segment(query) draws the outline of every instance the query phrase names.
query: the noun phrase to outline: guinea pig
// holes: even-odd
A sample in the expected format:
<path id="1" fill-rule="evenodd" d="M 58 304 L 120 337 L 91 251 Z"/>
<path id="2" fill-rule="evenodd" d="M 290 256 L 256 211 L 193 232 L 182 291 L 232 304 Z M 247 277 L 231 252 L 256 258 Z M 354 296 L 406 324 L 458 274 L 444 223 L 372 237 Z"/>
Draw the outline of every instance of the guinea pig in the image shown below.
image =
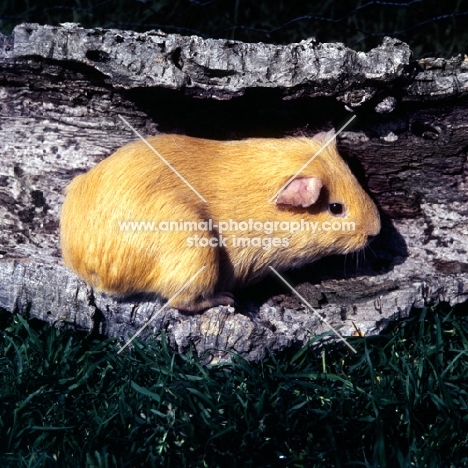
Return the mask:
<path id="1" fill-rule="evenodd" d="M 154 293 L 171 300 L 170 305 L 181 310 L 196 312 L 213 306 L 233 304 L 233 290 L 258 281 L 270 272 L 269 266 L 282 270 L 299 267 L 331 254 L 345 254 L 362 249 L 381 230 L 378 210 L 338 153 L 334 141 L 320 151 L 325 141 L 334 135 L 330 132 L 309 138 L 254 138 L 235 141 L 218 141 L 171 134 L 160 135 L 126 145 L 69 184 L 61 212 L 60 235 L 64 263 L 97 290 L 120 296 L 141 292 Z"/>

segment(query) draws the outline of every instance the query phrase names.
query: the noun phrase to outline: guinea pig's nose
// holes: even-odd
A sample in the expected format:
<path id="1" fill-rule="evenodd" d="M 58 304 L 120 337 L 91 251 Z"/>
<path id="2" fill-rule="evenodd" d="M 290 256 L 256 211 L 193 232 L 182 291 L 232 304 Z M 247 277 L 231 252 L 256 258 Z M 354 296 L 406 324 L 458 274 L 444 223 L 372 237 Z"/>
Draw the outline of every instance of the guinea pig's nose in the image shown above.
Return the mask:
<path id="1" fill-rule="evenodd" d="M 369 241 L 371 240 L 379 234 L 381 229 L 381 224 L 380 217 L 378 213 L 376 208 L 374 208 L 376 213 L 372 223 L 371 222 L 369 226 L 368 224 L 368 235 Z"/>

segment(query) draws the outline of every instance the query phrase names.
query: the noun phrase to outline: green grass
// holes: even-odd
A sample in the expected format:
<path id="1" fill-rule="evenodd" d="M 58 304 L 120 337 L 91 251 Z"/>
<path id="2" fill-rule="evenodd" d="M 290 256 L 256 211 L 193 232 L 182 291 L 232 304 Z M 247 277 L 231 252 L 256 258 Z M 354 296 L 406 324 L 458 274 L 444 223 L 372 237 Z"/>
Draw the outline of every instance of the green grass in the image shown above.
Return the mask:
<path id="1" fill-rule="evenodd" d="M 345 347 L 329 344 L 322 348 L 311 346 L 251 364 L 236 355 L 228 365 L 204 366 L 194 354 L 180 355 L 169 350 L 164 341 L 136 342 L 132 350 L 118 354 L 115 340 L 98 340 L 55 329 L 33 320 L 27 322 L 19 315 L 3 314 L 0 354 L 0 467 L 144 467 L 148 466 L 201 467 L 364 467 L 423 466 L 460 467 L 468 464 L 468 311 L 466 304 L 452 309 L 444 306 L 413 311 L 410 317 L 387 328 L 380 336 L 350 339 L 357 352 L 356 356 Z"/>

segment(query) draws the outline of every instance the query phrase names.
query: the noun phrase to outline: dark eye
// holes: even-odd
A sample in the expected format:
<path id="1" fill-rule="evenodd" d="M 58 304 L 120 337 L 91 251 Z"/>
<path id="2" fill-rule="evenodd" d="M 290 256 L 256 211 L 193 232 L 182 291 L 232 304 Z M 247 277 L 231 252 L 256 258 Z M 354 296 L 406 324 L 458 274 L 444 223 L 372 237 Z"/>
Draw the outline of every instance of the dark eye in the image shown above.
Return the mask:
<path id="1" fill-rule="evenodd" d="M 330 213 L 337 216 L 343 214 L 344 212 L 344 205 L 340 203 L 332 203 L 330 204 L 329 205 L 329 209 Z"/>

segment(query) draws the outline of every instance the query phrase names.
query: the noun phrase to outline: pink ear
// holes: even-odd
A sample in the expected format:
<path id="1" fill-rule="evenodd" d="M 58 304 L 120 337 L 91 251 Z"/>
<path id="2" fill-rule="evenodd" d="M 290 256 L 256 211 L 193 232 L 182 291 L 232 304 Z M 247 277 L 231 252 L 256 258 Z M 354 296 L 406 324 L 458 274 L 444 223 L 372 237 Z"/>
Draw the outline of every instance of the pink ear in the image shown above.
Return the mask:
<path id="1" fill-rule="evenodd" d="M 335 135 L 335 132 L 333 128 L 327 132 L 321 132 L 313 136 L 312 135 L 312 139 L 322 144 L 323 145 L 329 141 L 330 139 L 334 139 Z M 334 140 L 330 142 L 333 145 L 337 143 Z"/>
<path id="2" fill-rule="evenodd" d="M 304 207 L 308 207 L 314 204 L 319 199 L 320 191 L 323 185 L 320 179 L 315 177 L 311 177 L 307 178 L 303 177 L 304 178 L 297 178 L 291 181 L 279 194 L 276 201 L 276 204 L 282 204 L 291 205 L 296 207 L 300 206 Z"/>

